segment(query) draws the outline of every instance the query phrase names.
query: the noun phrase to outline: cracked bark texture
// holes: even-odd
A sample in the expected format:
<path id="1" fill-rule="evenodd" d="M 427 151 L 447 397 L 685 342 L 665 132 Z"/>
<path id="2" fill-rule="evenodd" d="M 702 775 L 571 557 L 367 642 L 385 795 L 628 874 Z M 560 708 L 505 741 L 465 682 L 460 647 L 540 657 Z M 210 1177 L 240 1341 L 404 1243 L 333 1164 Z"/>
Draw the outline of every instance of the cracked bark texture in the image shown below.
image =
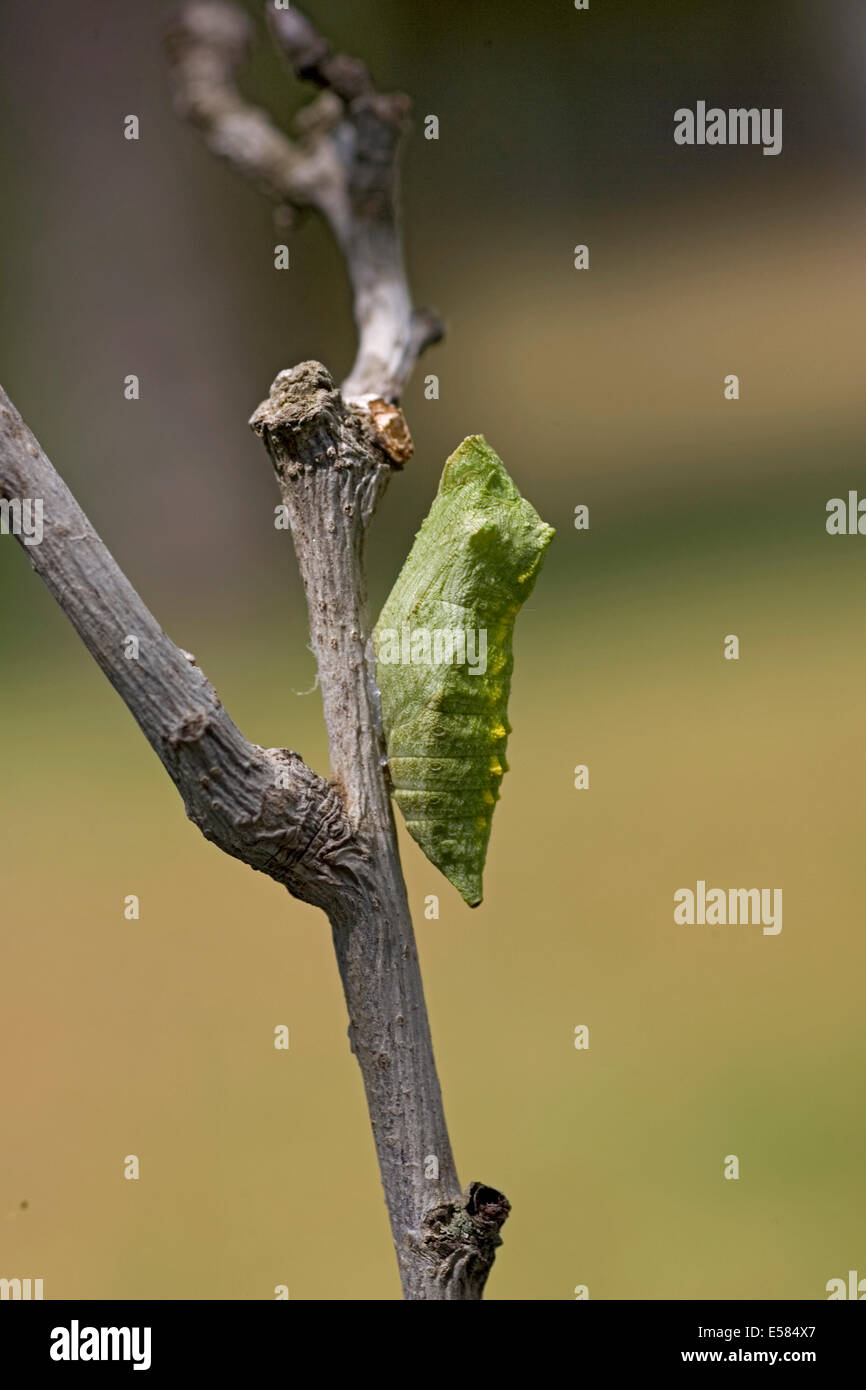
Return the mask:
<path id="1" fill-rule="evenodd" d="M 40 545 L 21 546 L 154 748 L 184 800 L 188 816 L 210 841 L 328 914 L 348 1010 L 350 1043 L 360 1065 L 404 1295 L 416 1301 L 480 1300 L 510 1205 L 499 1191 L 476 1182 L 461 1191 L 446 1125 L 388 787 L 363 566 L 365 533 L 384 488 L 411 455 L 411 439 L 397 401 L 419 354 L 442 334 L 435 314 L 411 309 L 396 214 L 397 151 L 407 120 L 408 98 L 378 94 L 362 62 L 334 53 L 302 14 L 267 7 L 272 36 L 297 73 L 322 88 L 320 95 L 296 117 L 291 139 L 239 95 L 233 81 L 251 38 L 247 18 L 222 0 L 196 0 L 179 11 L 166 36 L 176 110 L 200 131 L 210 149 L 284 208 L 315 207 L 329 222 L 344 253 L 353 291 L 359 338 L 357 361 L 340 391 L 323 365 L 311 361 L 280 373 L 250 422 L 266 446 L 288 514 L 307 601 L 329 741 L 332 777 L 323 780 L 288 749 L 262 749 L 242 736 L 192 656 L 172 644 L 121 571 L 0 387 L 0 499 L 42 498 L 45 530 Z M 128 658 L 128 637 L 138 638 L 139 659 Z"/>

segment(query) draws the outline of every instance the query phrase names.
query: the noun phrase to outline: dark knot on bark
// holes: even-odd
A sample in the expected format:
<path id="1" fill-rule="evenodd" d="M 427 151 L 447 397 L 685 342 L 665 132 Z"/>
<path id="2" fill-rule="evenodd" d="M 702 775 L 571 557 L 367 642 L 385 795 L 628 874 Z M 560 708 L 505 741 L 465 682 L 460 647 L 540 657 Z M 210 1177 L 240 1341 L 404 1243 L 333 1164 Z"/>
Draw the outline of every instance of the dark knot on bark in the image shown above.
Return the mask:
<path id="1" fill-rule="evenodd" d="M 495 1258 L 496 1249 L 502 1244 L 500 1231 L 511 1210 L 510 1203 L 502 1192 L 479 1182 L 471 1182 L 459 1202 L 447 1202 L 431 1210 L 424 1219 L 418 1244 L 420 1252 L 431 1264 L 430 1277 L 450 1285 L 449 1298 L 473 1300 L 479 1298 Z"/>

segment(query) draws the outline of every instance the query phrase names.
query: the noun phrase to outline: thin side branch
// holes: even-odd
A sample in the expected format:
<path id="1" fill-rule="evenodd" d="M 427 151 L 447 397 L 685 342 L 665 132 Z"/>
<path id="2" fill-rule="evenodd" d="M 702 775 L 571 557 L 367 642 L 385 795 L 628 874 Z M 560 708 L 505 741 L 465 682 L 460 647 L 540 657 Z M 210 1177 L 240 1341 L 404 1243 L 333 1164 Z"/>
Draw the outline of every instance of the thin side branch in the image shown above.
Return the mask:
<path id="1" fill-rule="evenodd" d="M 265 750 L 247 741 L 233 723 L 194 658 L 171 642 L 127 579 L 0 386 L 0 501 L 39 501 L 43 515 L 41 543 L 28 545 L 18 536 L 26 555 L 135 719 L 179 790 L 190 818 L 222 850 L 283 883 L 295 896 L 326 909 L 351 871 L 352 839 L 344 808 L 333 787 L 310 770 L 296 753 L 278 749 Z"/>
<path id="2" fill-rule="evenodd" d="M 290 137 L 277 128 L 266 113 L 245 102 L 234 81 L 250 47 L 251 27 L 245 15 L 223 0 L 196 0 L 182 10 L 169 29 L 166 41 L 176 111 L 200 131 L 209 149 L 278 204 L 293 209 L 316 208 L 327 220 L 343 253 L 352 286 L 359 341 L 355 363 L 342 389 L 345 397 L 397 402 L 420 354 L 442 336 L 442 325 L 433 311 L 412 309 L 397 221 L 398 147 L 408 124 L 409 99 L 402 94 L 378 93 L 363 62 L 334 52 L 302 12 L 267 8 L 272 37 L 297 75 L 318 85 L 322 93 L 296 116 Z"/>

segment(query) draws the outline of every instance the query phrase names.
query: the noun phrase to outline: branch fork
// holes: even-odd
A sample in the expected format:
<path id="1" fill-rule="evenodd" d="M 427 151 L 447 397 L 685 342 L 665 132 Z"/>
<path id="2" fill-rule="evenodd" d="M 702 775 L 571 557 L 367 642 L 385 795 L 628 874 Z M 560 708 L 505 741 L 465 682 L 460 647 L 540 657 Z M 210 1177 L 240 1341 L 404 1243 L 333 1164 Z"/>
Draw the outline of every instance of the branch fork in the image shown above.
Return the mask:
<path id="1" fill-rule="evenodd" d="M 335 52 L 300 10 L 266 7 L 271 37 L 296 76 L 320 87 L 320 94 L 296 115 L 289 135 L 277 128 L 266 113 L 246 103 L 236 87 L 236 77 L 252 43 L 252 27 L 244 14 L 221 0 L 197 0 L 181 9 L 168 31 L 166 43 L 176 113 L 199 130 L 210 150 L 263 192 L 286 217 L 313 208 L 327 220 L 343 255 L 351 283 L 359 338 L 356 360 L 341 390 L 348 400 L 397 402 L 420 354 L 443 336 L 443 326 L 433 310 L 413 310 L 406 277 L 397 212 L 399 147 L 408 125 L 410 102 L 406 95 L 378 93 L 363 62 Z"/>

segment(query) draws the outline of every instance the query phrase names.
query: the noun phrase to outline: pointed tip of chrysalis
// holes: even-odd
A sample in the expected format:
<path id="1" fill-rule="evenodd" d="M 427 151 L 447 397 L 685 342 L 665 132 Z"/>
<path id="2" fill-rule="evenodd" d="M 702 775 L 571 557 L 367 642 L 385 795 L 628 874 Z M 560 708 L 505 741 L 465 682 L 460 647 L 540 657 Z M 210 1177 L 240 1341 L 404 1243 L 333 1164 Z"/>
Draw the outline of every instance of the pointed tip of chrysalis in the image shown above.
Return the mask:
<path id="1" fill-rule="evenodd" d="M 483 902 L 483 892 L 480 874 L 477 878 L 466 880 L 462 882 L 451 880 L 468 906 L 475 909 Z"/>
<path id="2" fill-rule="evenodd" d="M 437 852 L 433 846 L 425 846 L 422 842 L 422 847 L 431 859 L 459 893 L 469 907 L 474 908 L 480 905 L 483 899 L 482 873 L 484 859 L 486 855 L 486 843 L 483 852 L 474 846 L 466 856 L 466 846 L 463 846 L 463 854 L 455 860 L 453 844 L 449 845 L 447 853 Z"/>

